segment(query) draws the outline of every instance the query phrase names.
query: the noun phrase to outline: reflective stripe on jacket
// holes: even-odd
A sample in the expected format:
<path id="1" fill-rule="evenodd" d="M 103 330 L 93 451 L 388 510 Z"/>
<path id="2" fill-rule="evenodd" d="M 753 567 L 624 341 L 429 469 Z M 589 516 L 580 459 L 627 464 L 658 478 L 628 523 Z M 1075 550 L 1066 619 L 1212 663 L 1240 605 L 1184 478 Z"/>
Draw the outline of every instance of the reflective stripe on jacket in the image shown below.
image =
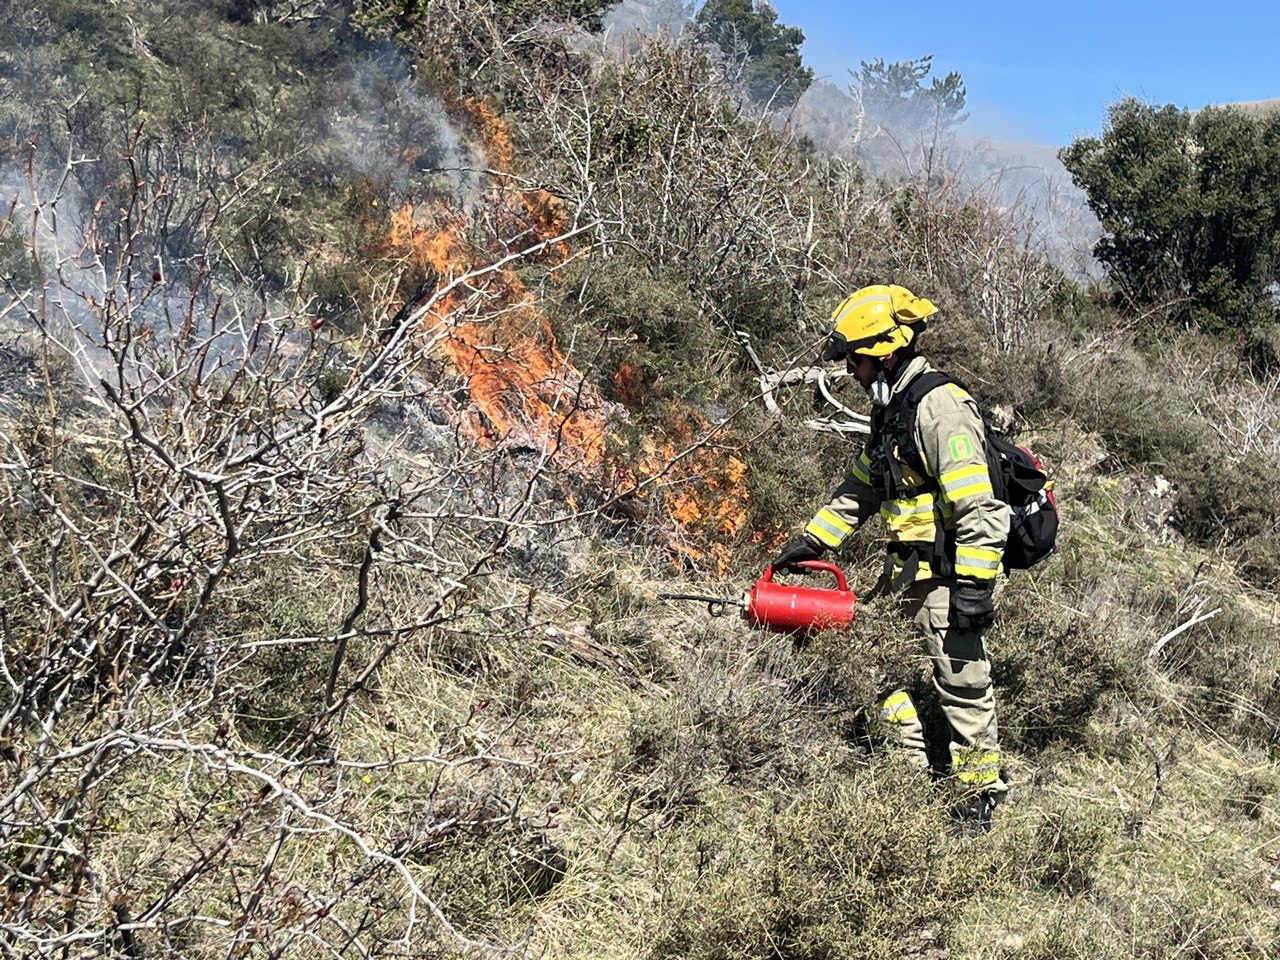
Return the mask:
<path id="1" fill-rule="evenodd" d="M 994 497 L 986 461 L 983 420 L 974 400 L 956 384 L 944 384 L 921 397 L 916 413 L 914 439 L 926 472 L 922 475 L 905 463 L 896 449 L 882 452 L 871 445 L 879 439 L 874 437 L 854 461 L 828 503 L 810 520 L 805 532 L 828 547 L 838 547 L 856 527 L 878 511 L 884 521 L 891 552 L 899 569 L 913 553 L 919 564 L 913 579 L 927 579 L 937 574 L 928 563 L 941 526 L 948 546 L 947 554 L 955 576 L 976 580 L 994 579 L 999 569 L 1009 524 L 1007 507 Z M 891 500 L 879 494 L 876 461 L 881 455 L 893 458 L 901 474 L 902 492 Z M 913 357 L 892 389 L 891 405 L 915 378 L 932 370 L 924 357 Z"/>

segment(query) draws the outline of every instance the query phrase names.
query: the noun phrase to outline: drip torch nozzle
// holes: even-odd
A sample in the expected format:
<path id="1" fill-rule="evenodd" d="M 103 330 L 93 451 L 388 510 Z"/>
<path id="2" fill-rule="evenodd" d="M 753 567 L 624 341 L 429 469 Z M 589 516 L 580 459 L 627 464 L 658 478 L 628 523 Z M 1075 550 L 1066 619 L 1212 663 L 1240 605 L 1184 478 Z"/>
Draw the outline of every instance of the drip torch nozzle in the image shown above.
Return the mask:
<path id="1" fill-rule="evenodd" d="M 729 606 L 745 609 L 745 600 L 725 597 L 712 597 L 688 594 L 659 593 L 657 599 L 668 600 L 693 601 L 706 603 L 709 614 L 713 617 L 721 617 L 725 615 Z"/>

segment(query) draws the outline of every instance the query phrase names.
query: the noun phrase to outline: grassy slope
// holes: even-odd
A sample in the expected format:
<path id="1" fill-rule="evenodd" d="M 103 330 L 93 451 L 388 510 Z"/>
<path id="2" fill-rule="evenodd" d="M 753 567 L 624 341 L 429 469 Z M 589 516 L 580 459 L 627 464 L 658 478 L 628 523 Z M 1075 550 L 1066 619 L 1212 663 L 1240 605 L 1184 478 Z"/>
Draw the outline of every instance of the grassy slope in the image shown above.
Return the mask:
<path id="1" fill-rule="evenodd" d="M 671 676 L 635 690 L 604 671 L 569 664 L 544 649 L 502 651 L 496 669 L 466 682 L 449 681 L 430 663 L 399 662 L 388 681 L 385 707 L 411 735 L 401 750 L 424 746 L 421 735 L 484 697 L 499 707 L 473 724 L 478 735 L 506 728 L 504 741 L 556 754 L 556 765 L 531 784 L 526 803 L 557 805 L 545 833 L 569 855 L 569 874 L 553 891 L 509 916 L 511 934 L 532 921 L 538 953 L 560 957 L 701 956 L 884 956 L 890 952 L 951 957 L 1263 957 L 1273 950 L 1280 893 L 1275 788 L 1278 769 L 1265 744 L 1243 744 L 1230 730 L 1231 703 L 1179 680 L 1179 664 L 1205 645 L 1227 643 L 1236 661 L 1258 658 L 1274 669 L 1276 651 L 1242 646 L 1206 630 L 1175 646 L 1159 667 L 1147 667 L 1142 656 L 1166 622 L 1143 611 L 1143 594 L 1186 579 L 1210 557 L 1149 542 L 1106 542 L 1111 517 L 1087 505 L 1093 487 L 1111 485 L 1062 462 L 1068 553 L 1100 540 L 1115 553 L 1088 552 L 1103 596 L 1065 582 L 1063 559 L 1011 586 L 991 648 L 998 664 L 1016 654 L 1071 659 L 1071 649 L 1025 649 L 1017 611 L 1081 607 L 1098 628 L 1091 642 L 1113 661 L 1117 676 L 1078 734 L 1040 749 L 1011 750 L 1015 789 L 989 839 L 958 844 L 945 833 L 945 798 L 898 767 L 891 756 L 866 757 L 844 734 L 868 672 L 910 649 L 867 631 L 892 629 L 892 622 L 872 611 L 852 643 L 842 637 L 825 650 L 796 652 L 789 641 L 748 632 L 731 620 L 709 624 L 653 603 L 635 615 Z M 1007 683 L 1000 691 L 1014 741 L 1059 720 Z M 372 717 L 354 717 L 348 734 L 381 754 L 391 740 Z M 1199 574 L 1211 594 L 1238 597 L 1245 591 L 1225 573 Z M 456 878 L 456 908 L 470 914 L 484 895 Z M 1253 614 L 1270 619 L 1280 612 L 1267 598 L 1248 597 Z M 414 783 L 390 783 L 378 790 L 413 793 Z M 474 860 L 453 867 L 475 881 Z M 412 696 L 394 678 L 411 678 Z"/>
<path id="2" fill-rule="evenodd" d="M 1164 455 L 1132 456 L 1137 441 L 1099 411 L 1119 388 L 1103 365 L 1076 374 L 1070 397 L 1032 416 L 1036 448 L 1056 466 L 1065 527 L 1059 556 L 1005 586 L 991 644 L 1015 791 L 990 838 L 958 844 L 946 832 L 947 795 L 905 773 L 892 755 L 864 753 L 856 735 L 858 712 L 886 677 L 918 677 L 923 667 L 912 638 L 884 605 L 866 607 L 853 633 L 801 646 L 653 598 L 680 578 L 672 564 L 606 536 L 576 538 L 547 551 L 568 573 L 559 586 L 513 565 L 508 602 L 537 587 L 542 605 L 535 623 L 509 629 L 488 616 L 432 636 L 386 662 L 377 686 L 344 717 L 339 740 L 344 757 L 493 755 L 492 765 L 408 765 L 388 771 L 317 770 L 313 779 L 333 786 L 342 813 L 390 839 L 415 822 L 473 818 L 498 799 L 517 802 L 531 826 L 517 835 L 480 831 L 451 835 L 413 859 L 413 868 L 454 922 L 471 934 L 527 944 L 522 956 L 607 957 L 1275 957 L 1280 899 L 1280 766 L 1274 753 L 1277 707 L 1276 603 L 1235 575 L 1227 551 L 1186 544 L 1165 523 L 1172 497 L 1154 494 L 1156 465 Z M 101 799 L 102 830 L 93 848 L 120 887 L 139 900 L 170 882 L 178 864 L 256 805 L 252 791 L 202 771 L 158 761 L 130 768 Z M 292 853 L 288 876 L 298 884 L 341 875 L 353 858 L 343 841 L 320 837 Z M 734 592 L 753 576 L 761 547 L 741 546 L 723 582 L 698 581 L 698 590 Z M 801 519 L 841 467 L 846 452 L 828 445 L 806 502 L 791 502 L 787 522 Z M 274 835 L 266 815 L 232 853 L 252 877 Z M 1153 664 L 1146 659 L 1154 642 L 1189 617 L 1198 599 L 1224 613 L 1170 642 Z M 253 750 L 271 742 L 247 716 L 217 735 L 213 717 L 202 735 Z M 1178 371 L 1159 348 L 1148 347 L 1135 358 L 1172 397 Z M 771 433 L 745 449 L 756 470 L 783 470 Z M 200 888 L 209 915 L 236 917 L 230 886 Z M 272 590 L 314 604 L 315 584 L 295 570 Z M 224 955 L 212 933 L 190 941 L 187 955 Z M 860 587 L 873 579 L 879 562 L 865 553 L 853 561 Z M 405 907 L 390 893 L 378 908 L 395 918 Z M 435 937 L 420 926 L 418 948 L 432 952 Z M 790 413 L 785 438 L 802 434 Z"/>

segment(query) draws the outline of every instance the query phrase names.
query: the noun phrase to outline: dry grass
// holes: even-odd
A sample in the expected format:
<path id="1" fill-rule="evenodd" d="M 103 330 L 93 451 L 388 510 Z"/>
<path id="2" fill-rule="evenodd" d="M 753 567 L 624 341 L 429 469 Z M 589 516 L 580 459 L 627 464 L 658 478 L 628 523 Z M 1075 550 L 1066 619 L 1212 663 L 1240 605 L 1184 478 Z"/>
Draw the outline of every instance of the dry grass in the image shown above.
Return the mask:
<path id="1" fill-rule="evenodd" d="M 407 636 L 313 738 L 305 726 L 324 704 L 337 627 L 354 603 L 361 537 L 339 545 L 317 574 L 298 551 L 273 553 L 237 572 L 205 630 L 211 649 L 246 655 L 147 689 L 128 704 L 148 738 L 94 767 L 52 765 L 34 793 L 64 811 L 66 849 L 45 850 L 39 810 L 1 853 L 0 953 L 54 955 L 132 957 L 492 956 L 555 958 L 805 960 L 1118 957 L 1259 960 L 1280 956 L 1280 654 L 1266 540 L 1275 536 L 1272 480 L 1280 437 L 1266 415 L 1278 388 L 1234 367 L 1207 392 L 1195 375 L 1221 345 L 1142 343 L 1135 322 L 1088 303 L 1016 243 L 1016 227 L 953 187 L 878 186 L 734 115 L 710 66 L 688 51 L 655 48 L 596 77 L 580 77 L 553 56 L 506 82 L 549 86 L 521 116 L 529 176 L 564 183 L 609 222 L 610 255 L 547 276 L 535 295 L 602 391 L 624 361 L 640 370 L 611 444 L 635 454 L 686 408 L 717 424 L 715 456 L 742 456 L 745 524 L 721 545 L 728 572 L 665 548 L 672 522 L 644 509 L 590 512 L 609 476 L 540 477 L 529 509 L 512 512 L 505 553 L 475 570 L 444 619 Z M 847 444 L 810 437 L 795 402 L 778 422 L 756 409 L 731 328 L 751 329 L 763 356 L 787 358 L 808 347 L 835 292 L 856 278 L 890 274 L 947 304 L 934 341 L 987 401 L 1006 405 L 1056 473 L 1064 526 L 1057 556 L 1002 586 L 991 647 L 1013 793 L 987 838 L 962 843 L 948 833 L 949 793 L 862 737 L 863 712 L 885 686 L 920 683 L 928 665 L 890 603 L 865 604 L 852 630 L 799 643 L 654 598 L 663 589 L 737 596 L 780 536 L 818 501 L 849 455 Z M 463 519 L 419 565 L 395 566 L 420 545 L 417 527 L 381 552 L 367 624 L 396 624 L 417 612 L 476 546 L 473 522 L 523 476 L 518 455 L 468 448 L 458 469 L 436 478 L 464 498 Z M 118 729 L 107 660 L 57 716 L 64 760 Z M 18 777 L 43 734 L 36 696 L 30 717 L 8 716 L 0 768 Z M 635 162 L 601 169 L 576 154 L 591 123 Z M 40 571 L 49 546 L 15 495 L 5 515 Z M 48 638 L 36 615 L 4 626 L 5 655 Z M 344 682 L 374 657 L 380 637 L 357 632 L 337 673 Z M 861 542 L 846 557 L 860 594 L 881 569 L 876 549 Z M 0 566 L 0 600 L 15 610 L 25 582 Z M 387 471 L 431 474 L 433 449 L 424 448 Z M 630 76 L 643 80 L 648 113 L 616 97 Z M 97 413 L 87 412 L 63 450 L 78 455 Z M 477 23 L 484 4 L 454 6 L 458 31 Z M 1218 607 L 1220 613 L 1151 651 L 1181 623 Z M 552 522 L 572 490 L 589 508 Z M 84 456 L 108 491 L 115 466 Z M 689 138 L 673 155 L 662 122 Z M 684 123 L 690 92 L 706 124 Z M 84 635 L 96 639 L 106 620 L 84 617 Z"/>

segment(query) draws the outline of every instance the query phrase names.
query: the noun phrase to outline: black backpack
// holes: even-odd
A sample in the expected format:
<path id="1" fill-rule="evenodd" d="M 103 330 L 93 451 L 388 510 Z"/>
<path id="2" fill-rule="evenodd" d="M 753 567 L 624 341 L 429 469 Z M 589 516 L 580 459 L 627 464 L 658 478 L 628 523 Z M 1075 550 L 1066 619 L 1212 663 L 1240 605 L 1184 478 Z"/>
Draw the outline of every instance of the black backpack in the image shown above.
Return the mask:
<path id="1" fill-rule="evenodd" d="M 1028 569 L 1049 555 L 1055 548 L 1059 524 L 1059 516 L 1051 481 L 1040 460 L 1026 447 L 1014 443 L 984 419 L 985 448 L 991 481 L 995 497 L 1009 506 L 1010 530 L 1003 557 L 1005 570 Z M 916 413 L 919 402 L 927 393 L 946 384 L 964 385 L 947 373 L 931 372 L 917 377 L 886 412 L 882 423 L 873 423 L 873 435 L 879 433 L 896 441 L 899 456 L 920 475 L 928 476 L 914 439 Z M 894 479 L 890 478 L 887 485 L 893 487 Z"/>

